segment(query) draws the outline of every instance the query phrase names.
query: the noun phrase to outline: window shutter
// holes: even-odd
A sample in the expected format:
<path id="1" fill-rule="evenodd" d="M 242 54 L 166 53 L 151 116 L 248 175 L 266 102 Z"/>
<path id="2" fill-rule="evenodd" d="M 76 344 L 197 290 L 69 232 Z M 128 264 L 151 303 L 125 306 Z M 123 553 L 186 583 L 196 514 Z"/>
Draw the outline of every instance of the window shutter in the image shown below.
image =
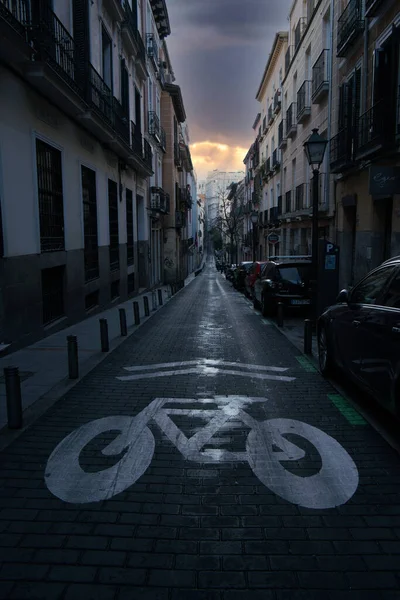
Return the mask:
<path id="1" fill-rule="evenodd" d="M 90 59 L 90 41 L 89 18 L 89 9 L 88 0 L 73 0 L 73 34 L 75 45 L 75 60 L 78 73 L 76 79 L 79 86 L 84 89 L 87 82 L 87 65 Z"/>
<path id="2" fill-rule="evenodd" d="M 120 70 L 121 92 L 121 102 L 124 114 L 129 118 L 129 77 L 127 67 L 126 69 L 125 59 L 122 58 L 120 64 Z"/>

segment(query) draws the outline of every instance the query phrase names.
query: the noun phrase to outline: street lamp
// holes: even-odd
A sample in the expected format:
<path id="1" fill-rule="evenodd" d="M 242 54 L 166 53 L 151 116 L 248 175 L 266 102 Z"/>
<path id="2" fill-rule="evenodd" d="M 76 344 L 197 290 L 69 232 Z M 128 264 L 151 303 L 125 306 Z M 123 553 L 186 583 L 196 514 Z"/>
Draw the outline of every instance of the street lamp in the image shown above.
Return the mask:
<path id="1" fill-rule="evenodd" d="M 254 211 L 253 211 L 250 216 L 253 227 L 253 262 L 257 261 L 256 260 L 256 229 L 259 217 L 258 212 Z"/>
<path id="2" fill-rule="evenodd" d="M 328 141 L 322 138 L 318 133 L 318 128 L 315 128 L 307 141 L 303 145 L 309 164 L 313 170 L 312 219 L 312 260 L 313 276 L 314 280 L 313 285 L 313 306 L 315 320 L 318 316 L 317 311 L 317 290 L 318 268 L 318 215 L 319 193 L 319 170 L 320 166 L 323 161 L 326 148 Z"/>

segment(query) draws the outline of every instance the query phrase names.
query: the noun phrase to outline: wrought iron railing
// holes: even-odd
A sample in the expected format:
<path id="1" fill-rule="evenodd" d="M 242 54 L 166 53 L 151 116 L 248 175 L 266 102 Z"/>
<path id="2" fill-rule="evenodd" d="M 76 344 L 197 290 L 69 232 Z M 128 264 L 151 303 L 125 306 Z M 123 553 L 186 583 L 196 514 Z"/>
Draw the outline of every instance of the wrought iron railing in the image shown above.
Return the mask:
<path id="1" fill-rule="evenodd" d="M 149 143 L 146 139 L 143 139 L 143 151 L 142 156 L 144 161 L 147 166 L 151 169 L 153 168 L 153 155 L 151 147 Z"/>
<path id="2" fill-rule="evenodd" d="M 115 130 L 120 137 L 129 145 L 129 118 L 120 102 L 113 96 L 112 105 L 113 110 L 112 117 L 112 123 Z"/>
<path id="3" fill-rule="evenodd" d="M 280 97 L 281 99 L 281 92 L 280 90 L 276 90 L 274 97 L 274 101 L 273 105 L 274 113 L 277 114 L 281 108 L 281 102 Z"/>
<path id="4" fill-rule="evenodd" d="M 311 81 L 305 80 L 298 90 L 297 95 L 297 120 L 298 122 L 302 120 L 302 118 L 309 114 L 311 110 L 310 85 Z"/>
<path id="5" fill-rule="evenodd" d="M 300 18 L 295 29 L 294 41 L 295 53 L 300 43 L 305 29 L 306 23 L 306 18 L 302 17 L 303 18 Z"/>
<path id="6" fill-rule="evenodd" d="M 324 48 L 319 56 L 314 65 L 312 69 L 312 98 L 314 99 L 320 92 L 324 86 L 328 86 L 328 66 L 329 50 Z"/>
<path id="7" fill-rule="evenodd" d="M 363 32 L 364 22 L 362 18 L 362 0 L 349 0 L 348 4 L 341 14 L 338 20 L 337 31 L 337 56 L 344 56 L 348 46 L 357 34 Z"/>
<path id="8" fill-rule="evenodd" d="M 273 109 L 273 105 L 271 104 L 268 109 L 268 124 L 270 124 L 272 123 L 274 118 Z"/>
<path id="9" fill-rule="evenodd" d="M 158 59 L 159 61 L 158 52 L 158 48 L 155 36 L 151 33 L 147 33 L 146 36 L 147 54 L 149 58 L 151 58 L 156 68 L 158 68 Z"/>
<path id="10" fill-rule="evenodd" d="M 353 164 L 352 151 L 352 134 L 345 128 L 339 131 L 330 141 L 330 164 L 332 172 L 337 172 L 341 169 L 347 168 Z"/>
<path id="11" fill-rule="evenodd" d="M 272 158 L 272 166 L 274 169 L 278 169 L 280 165 L 280 158 L 279 151 L 280 150 L 276 149 L 273 151 Z"/>
<path id="12" fill-rule="evenodd" d="M 385 131 L 385 101 L 381 100 L 364 113 L 359 118 L 357 131 L 358 135 L 357 152 L 366 152 L 374 146 L 383 142 L 383 138 Z"/>
<path id="13" fill-rule="evenodd" d="M 155 137 L 157 141 L 160 141 L 161 137 L 160 132 L 160 121 L 158 116 L 156 112 L 154 111 L 148 111 L 148 132 Z"/>
<path id="14" fill-rule="evenodd" d="M 133 39 L 136 39 L 136 34 L 138 25 L 137 18 L 137 12 L 132 10 L 132 9 L 128 1 L 129 0 L 125 0 L 124 3 L 125 19 L 124 23 L 128 28 Z"/>
<path id="15" fill-rule="evenodd" d="M 26 33 L 26 26 L 30 25 L 32 21 L 31 8 L 31 4 L 25 0 L 0 0 L 0 16 L 3 18 L 15 29 L 23 36 L 25 37 Z"/>
<path id="16" fill-rule="evenodd" d="M 142 135 L 140 131 L 132 121 L 131 122 L 131 136 L 130 143 L 131 147 L 135 154 L 141 158 L 143 158 L 143 144 Z"/>
<path id="17" fill-rule="evenodd" d="M 105 118 L 111 125 L 113 121 L 113 96 L 111 90 L 93 66 L 89 63 L 88 68 L 88 100 L 92 107 L 93 108 L 101 113 L 102 117 Z"/>
<path id="18" fill-rule="evenodd" d="M 297 126 L 294 118 L 295 114 L 296 107 L 296 103 L 292 103 L 288 108 L 286 114 L 286 118 L 287 132 L 288 132 Z"/>
<path id="19" fill-rule="evenodd" d="M 286 119 L 281 119 L 283 120 L 279 123 L 278 130 L 278 146 L 281 146 L 284 141 L 286 141 Z"/>

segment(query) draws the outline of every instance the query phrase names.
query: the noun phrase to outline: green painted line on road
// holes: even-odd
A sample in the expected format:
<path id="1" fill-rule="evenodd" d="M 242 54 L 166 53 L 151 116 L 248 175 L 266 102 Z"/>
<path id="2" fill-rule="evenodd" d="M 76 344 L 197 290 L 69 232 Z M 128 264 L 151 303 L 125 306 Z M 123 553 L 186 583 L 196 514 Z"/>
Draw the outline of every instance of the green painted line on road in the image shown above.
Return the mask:
<path id="1" fill-rule="evenodd" d="M 350 424 L 355 425 L 366 425 L 367 421 L 354 409 L 344 397 L 339 394 L 328 394 L 327 396 L 346 419 Z"/>
<path id="2" fill-rule="evenodd" d="M 312 373 L 316 373 L 318 371 L 308 359 L 307 357 L 303 356 L 297 356 L 296 359 L 306 372 Z"/>

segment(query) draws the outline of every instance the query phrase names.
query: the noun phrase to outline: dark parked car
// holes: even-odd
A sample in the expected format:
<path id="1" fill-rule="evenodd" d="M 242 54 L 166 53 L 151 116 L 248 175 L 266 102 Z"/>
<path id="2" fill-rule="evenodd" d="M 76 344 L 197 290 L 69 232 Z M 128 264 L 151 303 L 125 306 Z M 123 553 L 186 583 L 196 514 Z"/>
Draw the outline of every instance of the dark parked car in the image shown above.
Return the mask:
<path id="1" fill-rule="evenodd" d="M 267 261 L 257 261 L 251 265 L 245 278 L 245 293 L 249 298 L 253 299 L 254 295 L 254 285 L 263 268 Z"/>
<path id="2" fill-rule="evenodd" d="M 233 286 L 238 290 L 243 291 L 245 287 L 245 278 L 250 268 L 253 263 L 250 261 L 240 262 L 234 273 Z"/>
<path id="3" fill-rule="evenodd" d="M 231 266 L 227 268 L 225 275 L 227 280 L 229 281 L 233 281 L 234 276 L 234 272 L 237 267 L 237 265 L 236 264 L 232 264 Z"/>
<path id="4" fill-rule="evenodd" d="M 298 260 L 292 259 L 288 260 L 284 259 L 278 260 L 268 261 L 264 266 L 259 277 L 255 280 L 254 289 L 253 302 L 255 308 L 261 307 L 262 313 L 265 317 L 275 313 L 279 301 L 283 303 L 285 308 L 297 308 L 311 305 L 310 286 L 310 281 L 312 274 L 312 266 L 310 261 L 302 259 Z"/>
<path id="5" fill-rule="evenodd" d="M 320 371 L 327 376 L 336 366 L 345 371 L 354 381 L 395 414 L 400 417 L 400 256 L 384 263 L 361 280 L 351 291 L 343 290 L 339 295 L 336 305 L 328 308 L 320 317 L 318 323 L 318 337 Z"/>

